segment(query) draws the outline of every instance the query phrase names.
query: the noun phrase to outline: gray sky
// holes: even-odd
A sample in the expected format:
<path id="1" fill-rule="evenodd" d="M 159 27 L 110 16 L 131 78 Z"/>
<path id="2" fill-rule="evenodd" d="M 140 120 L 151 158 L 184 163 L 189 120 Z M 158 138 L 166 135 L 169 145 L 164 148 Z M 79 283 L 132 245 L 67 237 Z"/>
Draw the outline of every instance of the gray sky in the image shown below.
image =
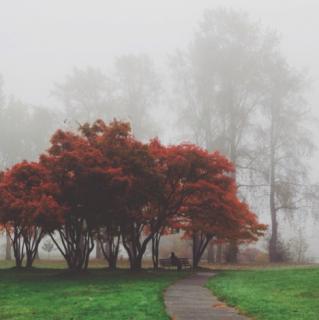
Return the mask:
<path id="1" fill-rule="evenodd" d="M 319 27 L 317 16 L 319 4 L 316 0 L 270 0 L 266 1 L 250 0 L 225 0 L 221 1 L 209 0 L 118 0 L 114 1 L 82 0 L 30 0 L 26 1 L 10 0 L 0 0 L 0 33 L 1 45 L 0 73 L 4 75 L 7 91 L 28 102 L 47 105 L 53 81 L 60 81 L 74 66 L 83 67 L 88 65 L 97 66 L 105 69 L 111 64 L 114 57 L 124 53 L 137 53 L 146 52 L 153 56 L 155 60 L 165 61 L 166 57 L 176 49 L 185 46 L 191 39 L 192 33 L 206 8 L 213 8 L 220 5 L 237 8 L 247 12 L 255 19 L 260 20 L 264 25 L 278 30 L 282 37 L 283 48 L 290 62 L 297 67 L 308 69 L 316 89 L 319 76 L 318 68 L 319 44 L 316 38 Z M 312 98 L 311 104 L 315 105 L 314 98 Z"/>

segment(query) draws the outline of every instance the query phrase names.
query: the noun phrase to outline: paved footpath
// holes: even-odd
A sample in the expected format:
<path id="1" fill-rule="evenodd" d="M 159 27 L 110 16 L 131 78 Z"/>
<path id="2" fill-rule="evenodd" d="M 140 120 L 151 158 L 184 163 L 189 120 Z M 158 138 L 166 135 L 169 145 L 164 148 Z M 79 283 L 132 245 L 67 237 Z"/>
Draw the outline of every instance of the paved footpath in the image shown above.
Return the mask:
<path id="1" fill-rule="evenodd" d="M 240 315 L 236 310 L 227 306 L 216 298 L 209 289 L 202 287 L 205 285 L 209 278 L 215 275 L 215 273 L 203 272 L 201 273 L 197 273 L 187 278 L 178 281 L 172 285 L 165 291 L 164 298 L 167 311 L 173 320 L 248 320 L 248 318 Z"/>

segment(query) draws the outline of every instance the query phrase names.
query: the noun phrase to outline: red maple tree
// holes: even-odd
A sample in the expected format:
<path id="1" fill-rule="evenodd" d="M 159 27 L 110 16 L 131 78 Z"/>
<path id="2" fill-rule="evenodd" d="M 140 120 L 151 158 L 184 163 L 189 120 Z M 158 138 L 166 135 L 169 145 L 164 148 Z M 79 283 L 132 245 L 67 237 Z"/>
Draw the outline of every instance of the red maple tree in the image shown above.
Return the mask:
<path id="1" fill-rule="evenodd" d="M 105 204 L 110 205 L 107 200 L 112 201 L 109 191 L 115 188 L 115 184 L 122 180 L 121 169 L 110 166 L 100 149 L 93 145 L 89 139 L 83 135 L 59 130 L 53 135 L 51 142 L 51 146 L 46 154 L 41 156 L 41 162 L 47 169 L 50 173 L 52 181 L 57 184 L 59 188 L 59 192 L 57 200 L 62 208 L 64 208 L 59 227 L 55 229 L 61 238 L 59 243 L 52 232 L 50 236 L 60 252 L 65 258 L 70 269 L 74 269 L 78 270 L 87 268 L 89 260 L 89 256 L 94 247 L 94 239 L 96 230 L 101 222 L 100 217 L 105 208 Z"/>
<path id="2" fill-rule="evenodd" d="M 37 252 L 39 244 L 45 234 L 55 229 L 60 208 L 53 195 L 56 191 L 56 187 L 49 178 L 47 170 L 38 163 L 23 161 L 4 172 L 0 185 L 0 220 L 2 225 L 4 225 L 11 239 L 17 267 L 21 267 L 25 254 L 26 256 L 26 267 L 31 267 Z"/>

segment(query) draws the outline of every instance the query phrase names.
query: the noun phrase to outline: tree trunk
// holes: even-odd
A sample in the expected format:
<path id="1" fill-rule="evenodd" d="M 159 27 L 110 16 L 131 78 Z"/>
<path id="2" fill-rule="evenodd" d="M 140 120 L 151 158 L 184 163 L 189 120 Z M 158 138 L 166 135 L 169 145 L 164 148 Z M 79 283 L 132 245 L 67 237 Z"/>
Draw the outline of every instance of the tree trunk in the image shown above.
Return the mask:
<path id="1" fill-rule="evenodd" d="M 237 160 L 236 133 L 236 122 L 234 109 L 233 94 L 229 95 L 230 102 L 229 100 L 229 105 L 231 109 L 230 115 L 229 136 L 230 134 L 229 149 L 229 156 L 232 163 L 233 163 L 236 169 L 237 164 Z M 227 257 L 228 257 L 228 262 L 233 263 L 237 263 L 238 261 L 238 254 L 239 250 L 238 248 L 238 244 L 236 240 L 234 240 L 230 242 L 229 249 Z M 235 181 L 236 183 L 236 171 L 234 171 L 231 175 L 232 177 Z"/>
<path id="2" fill-rule="evenodd" d="M 21 234 L 21 230 L 17 227 L 14 227 L 13 235 L 11 239 L 12 243 L 13 251 L 15 259 L 15 264 L 17 268 L 21 268 L 23 263 L 24 255 L 25 244 L 23 238 Z"/>
<path id="3" fill-rule="evenodd" d="M 274 130 L 274 121 L 272 115 L 271 116 L 270 142 L 270 192 L 269 201 L 271 220 L 271 236 L 269 244 L 269 258 L 270 262 L 278 262 L 278 254 L 277 250 L 278 238 L 278 230 L 277 213 L 275 205 L 275 173 L 276 175 L 275 166 L 275 153 Z"/>
<path id="4" fill-rule="evenodd" d="M 15 264 L 16 268 L 21 268 L 22 266 L 24 255 L 22 251 L 22 253 L 17 249 L 14 248 Z"/>
<path id="5" fill-rule="evenodd" d="M 33 260 L 32 256 L 28 255 L 26 255 L 26 264 L 25 266 L 27 269 L 32 268 L 33 263 L 34 259 Z"/>
<path id="6" fill-rule="evenodd" d="M 131 271 L 136 271 L 141 270 L 142 266 L 142 260 L 146 250 L 148 243 L 152 240 L 154 233 L 150 233 L 141 240 L 144 228 L 144 225 L 140 224 L 133 224 L 128 227 L 121 227 L 122 239 L 122 243 L 129 257 Z"/>
<path id="7" fill-rule="evenodd" d="M 59 251 L 65 259 L 67 263 L 69 269 L 73 271 L 79 271 L 86 270 L 88 267 L 90 253 L 94 250 L 94 244 L 93 235 L 90 229 L 87 228 L 87 222 L 83 219 L 79 220 L 75 219 L 70 219 L 58 232 L 60 236 L 61 243 L 57 242 L 57 241 L 52 233 L 50 233 L 51 239 Z"/>
<path id="8" fill-rule="evenodd" d="M 271 236 L 269 244 L 269 258 L 270 262 L 278 262 L 278 254 L 277 250 L 278 236 L 278 229 L 277 214 L 275 206 L 275 199 L 274 184 L 274 180 L 272 177 L 271 181 L 272 180 L 270 187 L 270 205 L 271 225 Z"/>
<path id="9" fill-rule="evenodd" d="M 159 264 L 159 247 L 161 235 L 160 232 L 155 234 L 154 235 L 152 239 L 152 256 L 153 266 L 154 270 L 158 270 Z"/>
<path id="10" fill-rule="evenodd" d="M 279 262 L 277 249 L 278 235 L 277 223 L 276 218 L 276 214 L 273 214 L 271 211 L 272 216 L 271 217 L 272 223 L 271 221 L 272 226 L 271 237 L 269 243 L 269 258 L 270 262 Z"/>
<path id="11" fill-rule="evenodd" d="M 130 266 L 130 270 L 135 272 L 136 271 L 140 271 L 142 268 L 142 259 L 145 252 L 145 250 L 142 250 L 142 252 L 139 244 L 137 246 L 136 241 L 132 241 L 128 243 L 124 238 L 125 237 L 122 237 L 123 241 L 123 245 L 127 252 L 129 257 Z"/>
<path id="12" fill-rule="evenodd" d="M 38 248 L 44 234 L 41 228 L 37 227 L 34 227 L 28 230 L 24 230 L 24 232 L 22 232 L 22 236 L 24 240 L 26 255 L 26 268 L 31 268 L 33 264 L 34 261 L 38 255 Z"/>
<path id="13" fill-rule="evenodd" d="M 212 236 L 210 235 L 204 235 L 206 234 L 196 232 L 197 233 L 194 233 L 192 239 L 193 237 L 193 270 L 196 270 L 203 254 L 209 242 L 212 238 Z"/>
<path id="14" fill-rule="evenodd" d="M 199 251 L 198 244 L 198 237 L 195 233 L 192 238 L 193 242 L 192 251 L 192 266 L 194 271 L 197 267 L 199 262 L 198 257 L 198 249 Z"/>
<path id="15" fill-rule="evenodd" d="M 117 255 L 115 256 L 111 256 L 108 262 L 109 266 L 109 269 L 113 271 L 117 269 Z"/>
<path id="16" fill-rule="evenodd" d="M 139 255 L 137 256 L 132 260 L 131 271 L 135 271 L 136 272 L 141 271 L 142 267 L 142 257 L 143 256 Z"/>
<path id="17" fill-rule="evenodd" d="M 109 269 L 112 270 L 116 270 L 119 250 L 120 240 L 120 234 L 115 236 L 110 233 L 108 233 L 105 230 L 103 236 L 104 237 L 100 236 L 100 240 L 98 242 L 100 246 L 101 251 L 108 263 Z"/>
<path id="18" fill-rule="evenodd" d="M 125 248 L 128 254 L 129 258 L 130 266 L 130 270 L 133 271 L 140 271 L 142 268 L 142 259 L 145 252 L 145 250 L 138 250 L 134 245 L 125 243 L 125 241 L 123 241 L 124 248 Z"/>
<path id="19" fill-rule="evenodd" d="M 36 258 L 38 250 L 38 248 L 33 249 L 28 247 L 25 243 L 26 253 L 26 268 L 31 268 L 33 265 L 33 263 Z"/>

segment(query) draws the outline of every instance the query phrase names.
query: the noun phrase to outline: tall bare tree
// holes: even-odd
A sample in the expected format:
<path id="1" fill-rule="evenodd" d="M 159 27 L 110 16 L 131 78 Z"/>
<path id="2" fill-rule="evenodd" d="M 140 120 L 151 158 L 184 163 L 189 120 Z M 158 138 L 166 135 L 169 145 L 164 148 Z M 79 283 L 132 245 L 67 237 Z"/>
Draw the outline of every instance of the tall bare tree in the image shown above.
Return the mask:
<path id="1" fill-rule="evenodd" d="M 260 170 L 262 180 L 265 184 L 268 197 L 271 222 L 271 235 L 269 243 L 269 257 L 271 262 L 277 262 L 281 260 L 280 253 L 278 249 L 279 242 L 278 219 L 279 214 L 285 214 L 298 211 L 302 212 L 310 208 L 311 195 L 308 174 L 309 170 L 306 159 L 311 155 L 314 147 L 311 137 L 310 130 L 309 111 L 304 96 L 305 82 L 303 77 L 291 68 L 278 52 L 265 60 L 264 69 L 265 91 L 261 106 L 262 121 L 259 121 L 256 140 L 256 151 L 257 157 L 255 163 L 256 171 Z"/>
<path id="2" fill-rule="evenodd" d="M 259 24 L 249 19 L 247 15 L 238 11 L 221 8 L 205 12 L 204 17 L 187 52 L 179 52 L 173 60 L 172 64 L 175 76 L 176 90 L 179 95 L 179 101 L 181 121 L 188 126 L 194 140 L 210 150 L 216 149 L 227 155 L 235 165 L 237 170 L 234 176 L 238 178 L 243 174 L 240 170 L 248 167 L 250 159 L 250 151 L 253 146 L 250 136 L 253 128 L 252 121 L 255 115 L 255 111 L 259 107 L 263 92 L 261 85 L 261 68 L 263 61 L 263 56 L 266 51 L 270 52 L 273 45 L 272 35 L 264 32 Z M 230 262 L 237 262 L 237 246 L 235 242 L 230 245 L 228 258 Z"/>

